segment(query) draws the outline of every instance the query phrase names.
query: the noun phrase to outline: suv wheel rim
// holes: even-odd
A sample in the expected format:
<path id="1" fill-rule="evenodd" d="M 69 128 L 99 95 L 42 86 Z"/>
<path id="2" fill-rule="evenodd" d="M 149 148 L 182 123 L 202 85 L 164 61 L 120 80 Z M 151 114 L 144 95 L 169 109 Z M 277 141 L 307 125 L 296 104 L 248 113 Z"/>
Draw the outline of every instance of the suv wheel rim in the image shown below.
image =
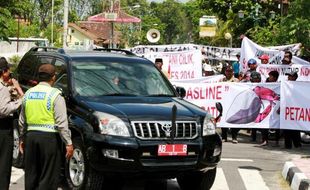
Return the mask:
<path id="1" fill-rule="evenodd" d="M 81 150 L 79 149 L 75 149 L 73 153 L 73 155 L 69 162 L 69 168 L 70 178 L 72 182 L 75 186 L 80 186 L 83 182 L 85 174 L 85 166 L 83 154 Z"/>
<path id="2" fill-rule="evenodd" d="M 13 137 L 14 141 L 13 144 L 14 142 L 13 153 L 13 159 L 17 159 L 19 154 L 19 134 L 17 129 L 14 129 L 13 132 Z"/>

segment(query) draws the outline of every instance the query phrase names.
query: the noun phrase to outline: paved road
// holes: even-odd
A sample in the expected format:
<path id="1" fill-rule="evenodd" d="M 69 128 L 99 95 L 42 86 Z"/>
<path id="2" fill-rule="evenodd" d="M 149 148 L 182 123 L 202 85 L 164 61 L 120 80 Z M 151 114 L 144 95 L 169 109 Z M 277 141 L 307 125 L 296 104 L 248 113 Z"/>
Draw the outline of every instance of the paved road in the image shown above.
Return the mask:
<path id="1" fill-rule="evenodd" d="M 310 145 L 305 145 L 300 149 L 287 150 L 283 148 L 283 141 L 280 147 L 272 147 L 273 142 L 270 142 L 270 146 L 262 147 L 258 146 L 258 143 L 249 143 L 250 137 L 242 135 L 239 139 L 239 144 L 233 144 L 230 142 L 223 143 L 223 152 L 222 159 L 218 167 L 216 180 L 211 190 L 288 190 L 290 189 L 286 181 L 282 178 L 281 173 L 284 162 L 298 156 L 310 154 Z M 159 183 L 155 182 L 134 181 L 127 183 L 123 190 L 147 190 L 153 189 L 159 190 L 163 182 Z M 23 190 L 23 170 L 13 169 L 12 176 L 12 184 L 10 190 Z M 168 190 L 178 190 L 180 189 L 175 179 L 167 181 Z"/>

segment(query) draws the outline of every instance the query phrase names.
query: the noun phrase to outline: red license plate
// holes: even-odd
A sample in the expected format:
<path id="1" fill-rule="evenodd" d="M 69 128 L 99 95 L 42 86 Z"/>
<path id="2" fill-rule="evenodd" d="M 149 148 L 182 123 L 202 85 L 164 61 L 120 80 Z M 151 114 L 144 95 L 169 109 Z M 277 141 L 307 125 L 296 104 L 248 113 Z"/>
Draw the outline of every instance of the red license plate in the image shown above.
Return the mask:
<path id="1" fill-rule="evenodd" d="M 185 144 L 167 144 L 165 145 L 158 145 L 158 156 L 186 156 L 187 154 L 187 145 Z"/>

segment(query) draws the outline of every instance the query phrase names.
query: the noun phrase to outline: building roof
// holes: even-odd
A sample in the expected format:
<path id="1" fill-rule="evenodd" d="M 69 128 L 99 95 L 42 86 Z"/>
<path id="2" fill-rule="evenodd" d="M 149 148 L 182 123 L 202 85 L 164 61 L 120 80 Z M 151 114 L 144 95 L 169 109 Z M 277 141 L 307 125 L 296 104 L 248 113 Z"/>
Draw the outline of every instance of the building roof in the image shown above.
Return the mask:
<path id="1" fill-rule="evenodd" d="M 95 36 L 96 36 L 99 41 L 103 41 L 104 44 L 109 44 L 111 40 L 110 41 L 111 36 L 110 35 L 111 27 L 111 23 L 105 22 L 100 22 L 84 21 L 80 21 L 78 22 L 80 27 L 81 28 L 86 31 L 93 34 Z M 114 30 L 114 42 L 119 43 L 120 39 L 119 41 L 120 32 Z"/>
<path id="2" fill-rule="evenodd" d="M 101 42 L 105 44 L 110 44 L 112 40 L 111 41 L 112 22 L 121 23 L 140 23 L 141 19 L 138 18 L 130 15 L 120 9 L 119 5 L 118 5 L 113 8 L 113 11 L 101 13 L 93 16 L 88 17 L 87 21 L 79 21 L 78 24 L 70 23 L 69 26 L 74 28 L 83 34 L 96 42 Z M 113 38 L 113 42 L 116 43 L 120 43 L 120 39 L 121 33 L 120 31 L 114 30 Z"/>
<path id="3" fill-rule="evenodd" d="M 69 23 L 68 26 L 73 28 L 78 31 L 92 40 L 97 41 L 98 41 L 98 36 L 90 32 L 89 32 L 81 27 L 74 23 Z"/>
<path id="4" fill-rule="evenodd" d="M 102 13 L 89 17 L 88 16 L 88 21 L 101 22 L 111 22 L 128 23 L 140 23 L 141 21 L 141 19 L 130 15 L 125 12 L 121 10 L 117 11 L 108 13 L 110 12 L 106 12 Z M 110 18 L 109 15 L 113 15 L 113 14 L 115 15 L 114 18 Z"/>

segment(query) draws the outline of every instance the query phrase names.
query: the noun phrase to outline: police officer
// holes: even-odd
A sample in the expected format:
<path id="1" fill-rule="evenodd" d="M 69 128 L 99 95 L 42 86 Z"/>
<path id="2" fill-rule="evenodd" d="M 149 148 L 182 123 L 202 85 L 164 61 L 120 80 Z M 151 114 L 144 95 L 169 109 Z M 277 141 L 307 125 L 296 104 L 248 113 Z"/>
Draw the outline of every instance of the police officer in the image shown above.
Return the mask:
<path id="1" fill-rule="evenodd" d="M 39 67 L 39 77 L 40 83 L 27 91 L 24 97 L 19 122 L 24 138 L 21 143 L 21 152 L 25 151 L 25 190 L 42 189 L 46 190 L 51 189 L 55 190 L 58 186 L 61 166 L 61 142 L 60 137 L 66 145 L 66 158 L 70 159 L 73 153 L 73 147 L 69 130 L 65 102 L 58 89 L 52 87 L 56 80 L 55 73 L 55 67 L 50 64 L 44 64 Z"/>
<path id="2" fill-rule="evenodd" d="M 5 58 L 1 57 L 0 60 L 0 190 L 6 190 L 9 188 L 11 173 L 12 162 L 13 148 L 13 122 L 12 113 L 16 111 L 20 106 L 22 102 L 22 99 L 13 100 L 12 101 L 8 86 L 8 80 L 12 82 L 14 87 L 19 95 L 23 97 L 23 92 L 20 87 L 18 83 L 15 79 L 10 79 L 10 72 L 9 65 Z"/>

